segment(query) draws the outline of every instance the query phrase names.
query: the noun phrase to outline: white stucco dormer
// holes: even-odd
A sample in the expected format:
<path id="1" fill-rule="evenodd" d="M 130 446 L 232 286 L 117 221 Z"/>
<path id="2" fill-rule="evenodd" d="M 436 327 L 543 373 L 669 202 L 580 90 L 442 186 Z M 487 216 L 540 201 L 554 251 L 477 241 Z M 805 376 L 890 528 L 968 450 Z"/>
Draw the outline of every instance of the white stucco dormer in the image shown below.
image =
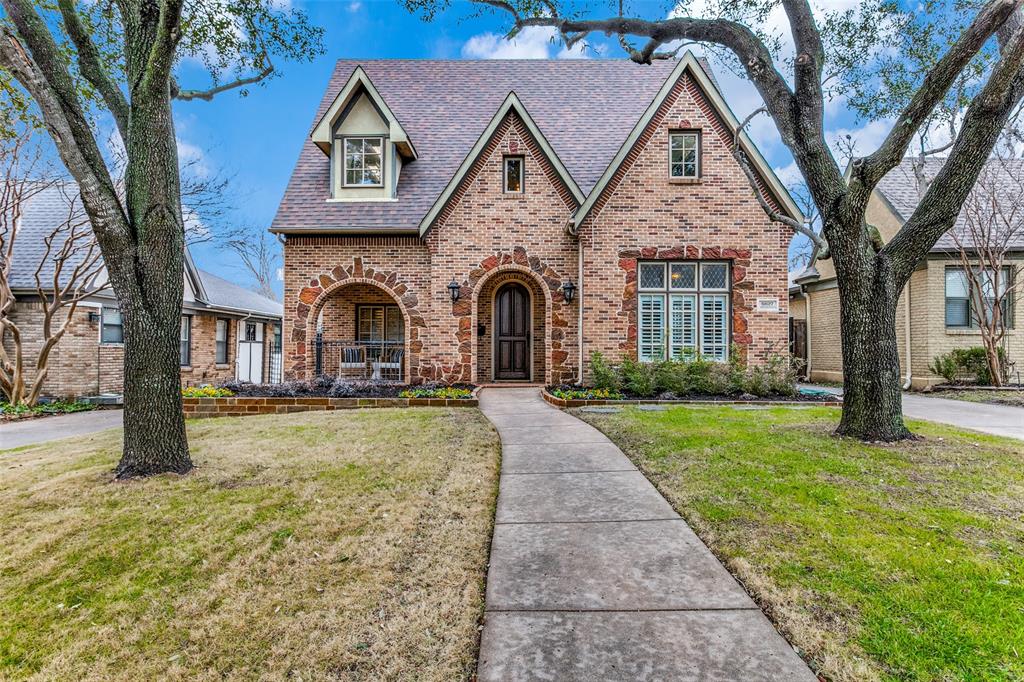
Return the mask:
<path id="1" fill-rule="evenodd" d="M 358 66 L 311 133 L 311 139 L 330 159 L 331 194 L 328 201 L 383 201 L 396 200 L 398 181 L 403 165 L 416 159 L 416 151 L 408 135 L 360 66 Z"/>

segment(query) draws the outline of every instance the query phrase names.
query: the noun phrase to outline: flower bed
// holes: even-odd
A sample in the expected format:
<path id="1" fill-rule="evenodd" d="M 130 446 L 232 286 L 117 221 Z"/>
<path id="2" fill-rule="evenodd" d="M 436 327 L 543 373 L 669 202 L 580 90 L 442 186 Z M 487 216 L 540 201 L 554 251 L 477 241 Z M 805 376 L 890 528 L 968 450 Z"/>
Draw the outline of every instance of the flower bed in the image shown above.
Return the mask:
<path id="1" fill-rule="evenodd" d="M 287 382 L 279 384 L 255 384 L 239 382 L 230 382 L 220 387 L 201 387 L 183 390 L 183 407 L 186 418 L 201 418 L 351 409 L 389 407 L 477 407 L 476 387 L 469 385 L 423 385 L 414 387 L 394 382 L 352 381 L 339 380 L 329 377 L 321 377 L 308 382 Z"/>
<path id="2" fill-rule="evenodd" d="M 0 418 L 4 421 L 11 421 L 23 419 L 30 419 L 91 410 L 96 409 L 96 405 L 87 402 L 73 401 L 59 401 L 41 402 L 31 407 L 21 404 L 14 406 L 4 401 L 0 401 Z"/>
<path id="3" fill-rule="evenodd" d="M 590 389 L 575 387 L 547 386 L 542 393 L 542 397 L 549 403 L 558 407 L 575 407 L 609 405 L 670 404 L 745 404 L 758 405 L 813 404 L 819 406 L 839 406 L 843 403 L 838 396 L 798 393 L 794 395 L 760 396 L 749 394 L 730 395 L 694 394 L 679 396 L 672 394 L 663 394 L 659 397 L 642 397 L 620 393 L 612 397 L 599 397 L 604 391 L 600 389 Z"/>

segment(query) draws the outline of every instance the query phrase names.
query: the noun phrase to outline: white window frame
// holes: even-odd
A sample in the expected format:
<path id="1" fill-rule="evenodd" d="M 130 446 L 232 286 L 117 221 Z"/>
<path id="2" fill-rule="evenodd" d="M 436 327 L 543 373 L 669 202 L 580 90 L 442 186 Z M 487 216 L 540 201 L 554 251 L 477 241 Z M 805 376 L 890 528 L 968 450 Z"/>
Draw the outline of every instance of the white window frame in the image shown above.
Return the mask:
<path id="1" fill-rule="evenodd" d="M 507 155 L 503 157 L 502 170 L 502 180 L 503 192 L 507 194 L 525 194 L 525 157 L 521 155 Z M 508 164 L 512 161 L 519 161 L 519 190 L 510 190 L 507 183 L 508 177 Z"/>
<path id="2" fill-rule="evenodd" d="M 701 178 L 701 136 L 699 131 L 677 131 L 669 133 L 668 156 L 668 174 L 670 179 L 675 180 L 693 180 Z M 682 151 L 684 159 L 676 163 L 683 164 L 683 175 L 678 175 L 673 174 L 673 166 L 676 162 L 673 162 L 674 140 L 680 137 L 684 138 L 684 143 Z M 692 138 L 695 154 L 694 169 L 694 173 L 691 175 L 685 173 L 685 157 L 686 147 L 685 138 Z"/>
<path id="3" fill-rule="evenodd" d="M 182 315 L 180 324 L 179 345 L 179 366 L 186 368 L 192 366 L 192 324 L 193 320 L 191 315 Z"/>
<path id="4" fill-rule="evenodd" d="M 728 362 L 731 339 L 731 270 L 729 261 L 692 261 L 639 261 L 637 267 L 637 359 L 642 362 L 653 362 L 663 360 L 667 357 L 676 360 L 688 361 L 700 356 L 707 360 Z M 705 334 L 713 331 L 706 327 L 706 316 L 721 315 L 722 343 L 712 345 L 706 343 Z M 703 287 L 703 270 L 725 266 L 724 287 Z M 694 286 L 685 286 L 672 280 L 672 266 L 693 266 Z M 658 287 L 644 287 L 641 276 L 643 268 L 662 268 L 662 285 Z M 645 320 L 660 315 L 661 332 L 652 336 L 645 328 Z M 724 310 L 719 311 L 711 309 L 712 302 L 716 305 L 724 300 Z"/>
<path id="5" fill-rule="evenodd" d="M 341 170 L 342 175 L 341 180 L 342 187 L 353 188 L 378 188 L 384 186 L 385 166 L 385 149 L 383 137 L 374 135 L 352 135 L 341 137 L 341 153 L 342 157 Z M 357 141 L 363 142 L 373 140 L 378 143 L 380 150 L 379 154 L 380 160 L 380 183 L 348 183 L 348 176 L 349 169 L 347 145 L 351 141 Z M 362 168 L 350 170 L 359 170 L 365 178 L 365 158 L 367 153 L 363 150 L 359 152 L 362 163 Z"/>
<path id="6" fill-rule="evenodd" d="M 215 323 L 215 364 L 220 365 L 227 365 L 230 361 L 230 345 L 229 347 L 231 319 L 225 318 L 216 318 Z M 223 343 L 224 354 L 223 361 L 219 356 L 221 345 Z M 221 337 L 223 330 L 223 339 Z"/>
<path id="7" fill-rule="evenodd" d="M 100 345 L 123 345 L 123 312 L 118 308 L 114 306 L 102 306 L 100 312 L 99 339 Z M 104 339 L 104 326 L 119 327 L 121 330 L 121 341 L 108 341 Z M 106 320 L 107 314 L 113 312 L 118 313 L 119 321 L 117 325 L 112 324 L 107 325 Z"/>

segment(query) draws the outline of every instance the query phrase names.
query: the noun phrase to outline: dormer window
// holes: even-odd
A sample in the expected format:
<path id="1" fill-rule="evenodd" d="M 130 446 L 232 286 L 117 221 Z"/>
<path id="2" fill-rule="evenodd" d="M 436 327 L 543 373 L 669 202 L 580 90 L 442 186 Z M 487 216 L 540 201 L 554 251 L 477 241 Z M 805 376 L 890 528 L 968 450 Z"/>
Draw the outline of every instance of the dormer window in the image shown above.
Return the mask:
<path id="1" fill-rule="evenodd" d="M 379 187 L 383 185 L 383 137 L 345 137 L 344 142 L 344 186 Z"/>
<path id="2" fill-rule="evenodd" d="M 669 170 L 671 179 L 698 179 L 700 174 L 700 134 L 694 130 L 687 132 L 675 132 L 669 134 Z"/>
<path id="3" fill-rule="evenodd" d="M 503 161 L 504 193 L 524 193 L 524 158 L 521 156 L 506 156 Z"/>

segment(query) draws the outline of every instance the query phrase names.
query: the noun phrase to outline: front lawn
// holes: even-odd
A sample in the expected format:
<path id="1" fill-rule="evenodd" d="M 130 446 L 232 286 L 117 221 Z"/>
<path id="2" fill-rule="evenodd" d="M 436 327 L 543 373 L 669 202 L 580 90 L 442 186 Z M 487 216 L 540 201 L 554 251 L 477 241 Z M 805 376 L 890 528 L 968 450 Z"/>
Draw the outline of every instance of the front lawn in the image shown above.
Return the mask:
<path id="1" fill-rule="evenodd" d="M 497 485 L 498 438 L 477 410 L 420 408 L 412 410 L 387 409 L 207 420 L 188 424 L 195 472 L 119 484 L 110 478 L 121 448 L 117 431 L 0 453 L 0 679 L 395 679 L 444 680 L 465 679 L 474 671 L 486 565 Z"/>
<path id="2" fill-rule="evenodd" d="M 636 463 L 756 597 L 790 640 L 831 680 L 1024 680 L 1024 443 L 918 422 L 911 425 L 925 440 L 894 446 L 867 445 L 831 436 L 839 411 L 831 408 L 782 408 L 674 407 L 663 412 L 629 409 L 617 414 L 574 413 L 606 432 Z"/>

